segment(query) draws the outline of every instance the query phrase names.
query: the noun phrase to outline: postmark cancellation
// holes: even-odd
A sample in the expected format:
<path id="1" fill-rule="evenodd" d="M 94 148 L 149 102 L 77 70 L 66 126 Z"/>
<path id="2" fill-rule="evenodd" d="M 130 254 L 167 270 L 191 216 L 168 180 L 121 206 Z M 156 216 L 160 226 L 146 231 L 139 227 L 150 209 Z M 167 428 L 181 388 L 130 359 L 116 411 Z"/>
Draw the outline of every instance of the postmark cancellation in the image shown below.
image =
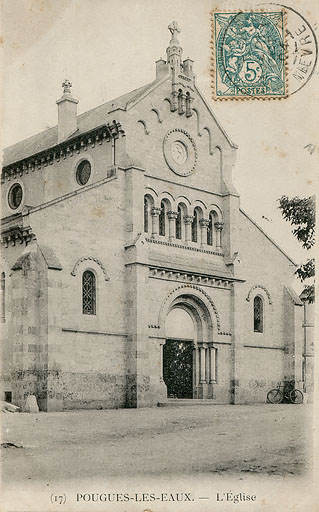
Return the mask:
<path id="1" fill-rule="evenodd" d="M 275 11 L 223 12 L 212 11 L 212 59 L 211 76 L 214 99 L 239 99 L 258 98 L 262 99 L 283 98 L 288 96 L 287 77 L 287 59 L 285 41 L 285 9 L 279 9 Z"/>

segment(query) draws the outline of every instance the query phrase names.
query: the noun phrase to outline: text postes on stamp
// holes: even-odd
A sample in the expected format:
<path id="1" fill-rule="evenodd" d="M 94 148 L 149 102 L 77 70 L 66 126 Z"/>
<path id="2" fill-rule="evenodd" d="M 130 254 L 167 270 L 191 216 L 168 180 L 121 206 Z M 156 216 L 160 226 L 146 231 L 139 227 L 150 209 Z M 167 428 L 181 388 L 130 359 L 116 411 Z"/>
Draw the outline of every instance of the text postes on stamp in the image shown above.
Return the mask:
<path id="1" fill-rule="evenodd" d="M 275 12 L 234 12 L 230 13 L 212 12 L 212 49 L 213 53 L 212 60 L 212 83 L 215 99 L 276 98 L 282 98 L 287 96 L 285 41 L 285 14 L 283 9 Z"/>

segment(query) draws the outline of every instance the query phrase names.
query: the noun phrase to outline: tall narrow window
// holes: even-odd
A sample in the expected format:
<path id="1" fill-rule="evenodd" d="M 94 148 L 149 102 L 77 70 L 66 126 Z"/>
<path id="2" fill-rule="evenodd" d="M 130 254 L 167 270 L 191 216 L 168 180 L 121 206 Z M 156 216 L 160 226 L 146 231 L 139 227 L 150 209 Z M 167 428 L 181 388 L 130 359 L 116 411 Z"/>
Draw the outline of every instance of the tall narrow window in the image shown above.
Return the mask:
<path id="1" fill-rule="evenodd" d="M 197 242 L 198 240 L 198 213 L 196 209 L 195 208 L 192 224 L 192 240 L 193 242 Z"/>
<path id="2" fill-rule="evenodd" d="M 1 321 L 3 324 L 6 320 L 5 315 L 5 274 L 3 271 L 1 274 Z"/>
<path id="3" fill-rule="evenodd" d="M 210 213 L 209 218 L 209 224 L 207 232 L 207 244 L 211 246 L 213 245 L 213 215 L 214 214 Z"/>
<path id="4" fill-rule="evenodd" d="M 263 301 L 261 297 L 257 295 L 254 299 L 254 332 L 258 332 L 262 333 L 263 331 Z"/>
<path id="5" fill-rule="evenodd" d="M 83 273 L 82 280 L 82 308 L 83 314 L 92 315 L 96 315 L 96 281 L 94 273 L 88 270 Z"/>
<path id="6" fill-rule="evenodd" d="M 162 201 L 161 204 L 161 212 L 159 216 L 159 235 L 164 236 L 165 236 L 165 229 L 166 211 L 166 206 L 164 201 Z"/>
<path id="7" fill-rule="evenodd" d="M 144 199 L 144 232 L 148 233 L 149 229 L 149 203 L 147 198 L 145 196 Z"/>
<path id="8" fill-rule="evenodd" d="M 176 226 L 176 239 L 181 239 L 182 237 L 182 209 L 180 205 L 179 204 L 177 211 Z"/>

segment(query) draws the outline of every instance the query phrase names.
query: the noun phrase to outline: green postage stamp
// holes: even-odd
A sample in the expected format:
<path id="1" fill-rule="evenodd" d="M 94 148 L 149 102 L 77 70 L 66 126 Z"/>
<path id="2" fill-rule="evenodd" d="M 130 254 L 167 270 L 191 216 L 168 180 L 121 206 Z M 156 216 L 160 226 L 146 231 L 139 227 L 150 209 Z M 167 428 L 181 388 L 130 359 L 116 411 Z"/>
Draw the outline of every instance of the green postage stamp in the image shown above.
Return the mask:
<path id="1" fill-rule="evenodd" d="M 287 96 L 287 77 L 285 43 L 285 12 L 281 10 L 277 12 L 212 12 L 212 84 L 215 99 L 282 98 Z"/>

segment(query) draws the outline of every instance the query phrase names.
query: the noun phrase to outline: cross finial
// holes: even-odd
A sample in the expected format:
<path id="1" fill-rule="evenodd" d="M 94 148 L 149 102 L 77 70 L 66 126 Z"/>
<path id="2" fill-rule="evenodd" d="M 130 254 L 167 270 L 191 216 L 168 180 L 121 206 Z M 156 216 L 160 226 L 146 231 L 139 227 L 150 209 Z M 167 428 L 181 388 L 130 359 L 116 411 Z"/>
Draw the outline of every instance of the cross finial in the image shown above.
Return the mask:
<path id="1" fill-rule="evenodd" d="M 71 91 L 72 83 L 67 79 L 66 78 L 62 84 L 63 89 L 63 93 L 70 93 Z"/>
<path id="2" fill-rule="evenodd" d="M 180 33 L 181 31 L 179 27 L 177 22 L 176 21 L 172 21 L 168 27 L 168 28 L 172 35 L 172 39 L 173 41 L 176 37 L 176 33 Z"/>

